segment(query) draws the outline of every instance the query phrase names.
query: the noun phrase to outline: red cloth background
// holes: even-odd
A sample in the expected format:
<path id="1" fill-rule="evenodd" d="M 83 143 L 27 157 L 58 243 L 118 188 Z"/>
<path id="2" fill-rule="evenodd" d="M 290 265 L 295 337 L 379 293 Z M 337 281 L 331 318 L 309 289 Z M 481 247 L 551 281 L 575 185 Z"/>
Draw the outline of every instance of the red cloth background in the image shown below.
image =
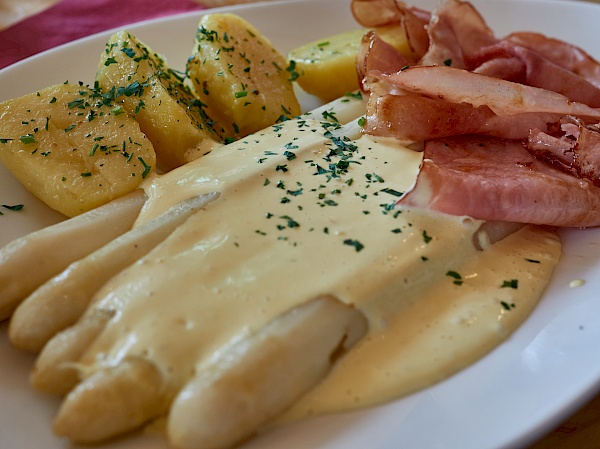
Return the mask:
<path id="1" fill-rule="evenodd" d="M 42 12 L 26 19 L 0 32 L 0 69 L 5 67 L 24 58 L 79 38 L 109 29 L 149 19 L 190 11 L 204 9 L 202 5 L 190 0 L 63 0 Z"/>

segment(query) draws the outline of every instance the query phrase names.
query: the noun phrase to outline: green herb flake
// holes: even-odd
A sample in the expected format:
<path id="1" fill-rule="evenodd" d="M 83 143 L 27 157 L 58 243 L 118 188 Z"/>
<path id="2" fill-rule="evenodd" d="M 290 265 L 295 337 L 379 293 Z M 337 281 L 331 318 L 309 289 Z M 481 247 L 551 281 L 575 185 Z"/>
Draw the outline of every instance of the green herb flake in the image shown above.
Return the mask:
<path id="1" fill-rule="evenodd" d="M 501 286 L 501 288 L 510 288 L 517 289 L 518 287 L 518 279 L 513 279 L 509 280 L 504 280 Z"/>
<path id="2" fill-rule="evenodd" d="M 432 239 L 432 237 L 428 235 L 426 230 L 425 229 L 422 233 L 423 240 L 427 245 Z"/>
<path id="3" fill-rule="evenodd" d="M 291 60 L 286 70 L 290 75 L 289 80 L 291 82 L 295 81 L 300 77 L 300 73 L 296 71 L 296 62 L 292 60 Z"/>
<path id="4" fill-rule="evenodd" d="M 111 114 L 114 116 L 117 116 L 124 113 L 124 111 L 121 105 L 115 107 L 111 110 Z"/>
<path id="5" fill-rule="evenodd" d="M 446 274 L 446 276 L 448 276 L 454 279 L 453 283 L 456 285 L 462 285 L 463 283 L 462 277 L 458 272 L 450 270 Z"/>
<path id="6" fill-rule="evenodd" d="M 151 166 L 149 166 L 141 156 L 138 156 L 137 158 L 142 164 L 144 168 L 144 170 L 142 174 L 142 178 L 144 179 L 147 177 L 151 170 Z"/>
<path id="7" fill-rule="evenodd" d="M 514 303 L 510 303 L 510 304 L 504 301 L 501 301 L 500 303 L 504 310 L 509 311 L 515 308 L 516 306 Z"/>
<path id="8" fill-rule="evenodd" d="M 14 211 L 20 211 L 24 208 L 24 204 L 9 205 L 3 204 L 2 207 L 9 210 Z"/>
<path id="9" fill-rule="evenodd" d="M 380 191 L 397 197 L 399 197 L 403 195 L 403 193 L 391 188 L 385 188 Z"/>
<path id="10" fill-rule="evenodd" d="M 358 240 L 350 239 L 346 239 L 342 242 L 346 245 L 352 246 L 355 248 L 356 252 L 360 252 L 363 248 L 364 250 L 364 245 L 360 242 Z"/>
<path id="11" fill-rule="evenodd" d="M 29 144 L 36 143 L 36 141 L 33 135 L 31 134 L 26 134 L 28 135 L 20 136 L 19 139 L 23 144 Z"/>

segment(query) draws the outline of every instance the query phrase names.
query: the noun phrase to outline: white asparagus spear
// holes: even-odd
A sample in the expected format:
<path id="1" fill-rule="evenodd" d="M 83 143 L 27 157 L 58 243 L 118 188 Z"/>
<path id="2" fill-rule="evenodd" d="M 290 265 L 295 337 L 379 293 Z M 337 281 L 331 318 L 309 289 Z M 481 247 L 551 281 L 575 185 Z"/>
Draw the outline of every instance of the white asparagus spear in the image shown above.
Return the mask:
<path id="1" fill-rule="evenodd" d="M 361 312 L 328 295 L 308 302 L 289 311 L 276 318 L 255 334 L 226 349 L 212 367 L 202 369 L 180 392 L 169 417 L 169 434 L 174 446 L 184 448 L 225 448 L 251 434 L 262 425 L 294 403 L 300 396 L 324 378 L 338 358 L 366 333 L 367 323 Z M 75 387 L 65 399 L 55 420 L 55 433 L 80 443 L 96 443 L 137 428 L 167 411 L 172 395 L 163 387 L 166 383 L 152 362 L 133 356 L 129 356 L 117 366 L 104 368 L 94 372 Z M 72 350 L 66 352 L 70 355 L 79 352 L 74 332 L 70 334 Z M 76 366 L 75 359 L 65 365 Z M 79 331 L 90 332 L 88 327 Z"/>
<path id="2" fill-rule="evenodd" d="M 229 348 L 212 366 L 198 371 L 197 375 L 183 388 L 172 405 L 168 421 L 168 435 L 172 444 L 179 449 L 226 449 L 251 436 L 257 430 L 294 403 L 302 395 L 321 381 L 332 367 L 337 357 L 345 352 L 363 336 L 367 329 L 367 322 L 361 312 L 328 296 L 310 301 L 278 317 L 255 334 Z"/>
<path id="3" fill-rule="evenodd" d="M 56 431 L 76 441 L 85 442 L 99 441 L 140 426 L 144 419 L 152 419 L 151 415 L 161 408 L 165 398 L 173 399 L 180 387 L 164 380 L 162 384 L 152 383 L 153 388 L 139 388 L 135 387 L 136 379 L 143 385 L 146 371 L 153 377 L 154 365 L 152 361 L 145 362 L 145 366 L 153 366 L 150 370 L 128 362 L 120 367 L 115 363 L 111 368 L 83 365 L 80 361 L 81 357 L 102 332 L 111 315 L 119 311 L 89 309 L 75 325 L 62 331 L 49 341 L 40 355 L 31 382 L 39 389 L 58 394 L 64 394 L 71 391 L 56 421 Z M 309 314 L 300 315 L 294 319 L 288 318 L 293 329 L 286 333 L 284 324 L 279 326 L 284 346 L 297 351 L 296 357 L 283 358 L 284 367 L 271 372 L 269 383 L 277 383 L 277 376 L 287 376 L 289 372 L 296 370 L 304 374 L 298 375 L 291 391 L 297 395 L 284 394 L 283 398 L 258 406 L 274 414 L 293 403 L 297 397 L 320 381 L 331 367 L 336 356 L 353 343 L 365 332 L 366 320 L 359 312 L 330 298 L 322 301 L 337 303 L 336 307 L 327 306 L 322 319 L 317 319 Z M 258 369 L 262 363 L 250 361 L 254 358 L 280 357 L 270 339 L 261 340 L 250 337 L 257 346 L 252 350 L 244 351 L 244 364 L 248 367 Z M 286 341 L 294 339 L 304 340 L 303 333 L 308 329 L 312 329 L 311 320 L 322 325 L 321 333 L 314 331 L 307 332 L 306 345 Z M 307 354 L 313 349 L 322 347 L 323 341 L 331 346 L 325 352 L 319 351 L 313 356 Z M 136 359 L 136 355 L 128 354 L 124 348 L 124 361 Z M 358 124 L 352 123 L 353 134 L 359 135 Z M 126 392 L 129 400 L 124 402 L 120 400 L 121 392 Z M 143 411 L 143 418 L 138 412 L 139 406 L 148 407 L 149 411 Z M 297 368 L 302 363 L 309 363 L 309 369 Z M 162 385 L 170 385 L 168 393 L 162 392 Z M 111 423 L 111 415 L 118 417 L 117 423 Z M 347 320 L 347 328 L 340 324 L 340 319 Z M 336 335 L 331 341 L 323 335 Z M 97 401 L 102 405 L 95 409 L 93 404 Z M 333 113 L 327 109 L 327 118 Z"/>
<path id="4" fill-rule="evenodd" d="M 37 359 L 30 377 L 30 381 L 35 388 L 44 392 L 61 396 L 66 394 L 80 382 L 80 373 L 77 363 L 84 352 L 105 327 L 106 323 L 113 317 L 114 311 L 95 309 L 90 313 L 86 315 L 73 326 L 61 332 L 51 339 Z"/>
<path id="5" fill-rule="evenodd" d="M 103 247 L 84 258 L 73 263 L 65 270 L 42 285 L 17 307 L 11 319 L 9 330 L 11 342 L 17 348 L 37 352 L 57 333 L 76 322 L 85 311 L 94 295 L 105 282 L 147 253 L 165 238 L 192 214 L 216 198 L 218 194 L 214 193 L 191 198 L 174 206 L 156 218 L 127 232 Z"/>
<path id="6" fill-rule="evenodd" d="M 95 443 L 138 427 L 153 418 L 166 412 L 169 404 L 161 387 L 164 383 L 160 372 L 150 361 L 135 357 L 129 357 L 114 367 L 108 367 L 95 372 L 81 383 L 65 398 L 54 422 L 54 429 L 56 434 L 69 437 L 72 442 L 81 443 Z"/>
<path id="7" fill-rule="evenodd" d="M 96 250 L 131 228 L 146 199 L 144 192 L 140 190 L 91 211 L 52 226 L 43 229 L 11 242 L 0 250 L 0 321 L 8 318 L 19 303 L 43 283 L 66 268 L 71 263 Z"/>

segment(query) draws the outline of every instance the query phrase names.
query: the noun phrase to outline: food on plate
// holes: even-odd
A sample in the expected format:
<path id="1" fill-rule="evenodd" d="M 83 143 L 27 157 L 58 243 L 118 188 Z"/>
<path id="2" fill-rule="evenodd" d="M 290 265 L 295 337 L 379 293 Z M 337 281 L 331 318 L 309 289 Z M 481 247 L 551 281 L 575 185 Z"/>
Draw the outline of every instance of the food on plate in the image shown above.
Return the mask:
<path id="1" fill-rule="evenodd" d="M 486 220 L 499 220 L 567 227 L 600 226 L 600 189 L 597 184 L 595 151 L 600 117 L 599 63 L 579 48 L 535 33 L 515 33 L 503 38 L 496 38 L 483 19 L 470 3 L 457 0 L 445 1 L 432 13 L 426 35 L 417 35 L 409 42 L 426 41 L 413 46 L 425 49 L 413 59 L 393 49 L 373 32 L 365 37 L 358 70 L 362 77 L 362 88 L 370 92 L 365 128 L 368 134 L 394 137 L 404 141 L 424 141 L 425 153 L 422 169 L 414 186 L 398 203 L 406 205 L 425 207 L 438 211 Z M 378 11 L 381 19 L 397 21 L 416 15 L 413 10 L 393 1 Z M 373 3 L 368 0 L 356 0 L 355 13 L 359 22 L 372 23 L 375 15 L 364 6 Z"/>
<path id="2" fill-rule="evenodd" d="M 50 331 L 30 377 L 35 388 L 65 397 L 55 422 L 55 431 L 77 442 L 100 442 L 165 416 L 168 437 L 174 447 L 228 447 L 260 430 L 264 425 L 380 403 L 430 384 L 473 362 L 507 336 L 532 310 L 558 260 L 561 245 L 553 232 L 524 227 L 493 245 L 483 222 L 462 217 L 393 208 L 399 194 L 411 186 L 421 162 L 421 154 L 401 147 L 393 140 L 362 136 L 358 120 L 365 107 L 362 99 L 350 95 L 324 107 L 219 148 L 204 157 L 148 181 L 143 186 L 147 199 L 131 232 L 141 229 L 184 200 L 218 192 L 150 251 L 101 286 L 71 326 L 64 328 L 62 317 L 72 313 L 72 305 L 59 295 L 43 296 Z M 326 312 L 303 326 L 302 338 L 285 317 L 302 315 L 315 299 L 325 297 L 347 312 L 351 325 L 340 321 L 339 333 L 330 334 L 333 317 Z M 331 337 L 332 346 L 323 344 L 323 352 L 294 350 L 294 356 L 266 364 L 261 361 L 275 357 L 269 347 L 304 345 L 299 339 L 325 341 L 324 335 Z M 36 342 L 25 330 L 39 319 L 28 298 L 14 314 L 30 318 L 11 321 L 11 333 Z M 265 396 L 261 391 L 270 385 L 286 385 L 291 371 L 301 376 L 286 395 Z M 228 416 L 221 426 L 204 419 L 208 410 L 225 410 Z M 344 334 L 349 345 L 340 352 L 336 349 Z M 431 359 L 418 356 L 435 353 Z"/>
<path id="3" fill-rule="evenodd" d="M 73 262 L 100 248 L 128 230 L 134 223 L 146 199 L 144 191 L 137 191 L 59 224 L 41 229 L 31 234 L 25 239 L 17 239 L 2 248 L 0 260 L 0 321 L 10 317 L 16 306 L 42 283 L 53 276 L 58 274 Z M 31 260 L 36 260 L 36 270 L 31 269 Z M 44 258 L 39 258 L 39 254 L 44 254 Z"/>
<path id="4" fill-rule="evenodd" d="M 140 130 L 138 123 L 115 102 L 102 96 L 97 87 L 66 83 L 49 87 L 22 97 L 0 103 L 0 160 L 26 188 L 51 207 L 70 217 L 86 212 L 132 191 L 154 170 L 156 157 L 152 145 Z"/>
<path id="5" fill-rule="evenodd" d="M 188 63 L 189 76 L 171 69 L 163 58 L 129 32 L 121 31 L 111 36 L 100 58 L 94 87 L 67 83 L 50 87 L 0 104 L 0 159 L 28 190 L 54 209 L 70 217 L 97 207 L 134 190 L 152 170 L 168 171 L 210 151 L 216 142 L 228 142 L 300 113 L 286 59 L 255 28 L 239 17 L 231 14 L 207 14 L 200 22 L 193 54 Z"/>
<path id="6" fill-rule="evenodd" d="M 156 151 L 158 168 L 166 171 L 188 162 L 186 154 L 194 151 L 205 142 L 210 143 L 221 138 L 213 128 L 213 120 L 202 104 L 185 84 L 182 76 L 170 69 L 163 58 L 129 32 L 121 31 L 113 35 L 107 43 L 98 65 L 97 82 L 101 89 L 121 104 L 123 109 L 133 116 L 139 123 L 142 131 L 152 143 Z"/>
<path id="7" fill-rule="evenodd" d="M 561 244 L 553 227 L 593 223 L 594 212 L 584 210 L 595 194 L 593 160 L 577 139 L 594 141 L 596 107 L 571 98 L 567 88 L 557 92 L 520 80 L 492 77 L 492 69 L 521 53 L 510 51 L 496 61 L 486 58 L 485 74 L 468 69 L 476 42 L 488 50 L 499 42 L 469 3 L 449 0 L 431 13 L 392 2 L 354 0 L 352 11 L 364 27 L 396 26 L 412 50 L 404 55 L 370 31 L 365 34 L 355 62 L 361 90 L 307 113 L 273 125 L 231 143 L 212 145 L 210 152 L 165 174 L 154 173 L 140 185 L 140 213 L 102 247 L 80 249 L 80 257 L 63 261 L 63 273 L 48 272 L 31 282 L 23 275 L 18 281 L 38 288 L 17 307 L 9 331 L 17 346 L 39 352 L 30 380 L 37 389 L 65 396 L 55 421 L 55 432 L 75 442 L 99 443 L 162 419 L 169 444 L 182 448 L 228 448 L 272 426 L 318 415 L 380 404 L 440 381 L 482 357 L 511 334 L 534 309 L 560 257 Z M 138 254 L 124 257 L 82 296 L 66 299 L 62 292 L 72 282 L 85 285 L 93 271 L 132 243 L 144 245 Z M 580 198 L 572 205 L 544 203 L 548 211 L 532 209 L 546 185 L 563 192 L 553 200 Z M 417 116 L 442 125 L 421 129 L 394 109 L 406 111 L 411 103 Z M 589 60 L 583 59 L 584 70 L 572 62 L 560 66 L 575 75 L 595 73 Z M 1 250 L 0 278 L 15 252 Z M 35 248 L 35 233 L 12 244 Z M 466 204 L 471 208 L 445 210 L 441 206 Z M 571 47 L 542 39 L 545 44 L 565 50 Z M 52 311 L 41 324 L 40 310 Z M 468 114 L 469 120 L 454 120 L 456 114 Z M 518 76 L 528 74 L 525 59 Z M 58 285 L 57 294 L 43 294 Z M 521 41 L 538 42 L 521 34 Z M 399 120 L 410 128 L 405 134 Z"/>
<path id="8" fill-rule="evenodd" d="M 347 93 L 356 91 L 359 87 L 359 80 L 355 70 L 356 56 L 361 44 L 362 39 L 367 30 L 363 28 L 345 32 L 312 42 L 294 49 L 287 54 L 298 85 L 305 91 L 320 98 L 325 101 L 331 101 L 342 96 Z M 402 28 L 396 25 L 382 26 L 376 28 L 377 35 L 394 48 L 404 54 L 411 55 L 412 51 Z"/>
<path id="9" fill-rule="evenodd" d="M 489 220 L 533 223 L 562 227 L 597 226 L 600 222 L 600 196 L 597 187 L 589 185 L 578 178 L 555 168 L 534 157 L 524 149 L 522 143 L 514 140 L 471 136 L 456 136 L 429 140 L 425 143 L 423 164 L 416 185 L 402 200 L 403 205 L 415 207 L 423 207 L 454 215 L 484 216 Z M 471 192 L 468 196 L 463 195 L 465 191 Z"/>
<path id="10" fill-rule="evenodd" d="M 260 130 L 274 123 L 296 116 L 301 112 L 299 103 L 294 92 L 291 73 L 287 70 L 288 64 L 286 59 L 259 30 L 242 18 L 233 14 L 207 14 L 201 18 L 199 22 L 192 54 L 187 63 L 187 74 L 199 99 L 215 116 L 216 124 L 213 125 L 218 132 L 229 140 L 234 140 Z"/>
<path id="11" fill-rule="evenodd" d="M 213 199 L 214 195 L 203 195 L 183 202 L 174 206 L 158 217 L 125 233 L 88 255 L 74 261 L 58 275 L 54 277 L 30 294 L 11 319 L 10 338 L 15 347 L 35 352 L 39 352 L 51 337 L 76 321 L 87 307 L 96 291 L 108 280 L 152 249 L 193 213 Z M 53 315 L 50 319 L 47 315 L 48 304 L 52 304 Z M 135 197 L 144 197 L 139 190 Z M 59 223 L 54 229 L 65 226 Z M 52 266 L 57 268 L 58 263 Z"/>

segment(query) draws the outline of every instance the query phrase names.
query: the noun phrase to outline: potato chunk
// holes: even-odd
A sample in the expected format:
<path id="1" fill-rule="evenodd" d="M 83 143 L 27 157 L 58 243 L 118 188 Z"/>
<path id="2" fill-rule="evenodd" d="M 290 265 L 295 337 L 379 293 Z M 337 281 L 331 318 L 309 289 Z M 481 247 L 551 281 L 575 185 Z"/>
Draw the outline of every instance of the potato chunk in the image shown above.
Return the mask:
<path id="1" fill-rule="evenodd" d="M 209 106 L 210 110 L 220 111 L 223 116 L 223 126 L 227 131 L 227 138 L 236 139 L 260 130 L 277 122 L 282 116 L 291 117 L 301 114 L 300 107 L 294 93 L 286 58 L 273 47 L 269 40 L 250 24 L 238 16 L 231 14 L 215 14 L 204 15 L 199 22 L 193 54 L 187 65 L 188 74 L 201 101 Z"/>
<path id="2" fill-rule="evenodd" d="M 111 93 L 116 101 L 122 102 L 124 110 L 135 116 L 141 129 L 152 143 L 157 154 L 157 164 L 159 169 L 167 171 L 184 164 L 189 161 L 185 154 L 193 151 L 207 140 L 210 142 L 221 137 L 211 128 L 212 119 L 207 116 L 200 102 L 183 82 L 182 78 L 169 68 L 163 58 L 127 31 L 120 31 L 113 35 L 108 42 L 99 63 L 97 75 L 97 80 L 101 88 Z"/>
<path id="3" fill-rule="evenodd" d="M 52 208 L 70 217 L 83 213 L 135 190 L 155 166 L 155 153 L 152 145 L 140 130 L 136 121 L 119 106 L 114 104 L 96 87 L 65 83 L 47 88 L 0 104 L 0 159 L 15 176 L 27 189 Z"/>
<path id="4" fill-rule="evenodd" d="M 300 87 L 308 93 L 316 96 L 325 101 L 331 101 L 359 88 L 358 79 L 355 66 L 357 53 L 363 36 L 367 30 L 363 29 L 358 29 L 338 34 L 303 45 L 291 51 L 288 55 L 291 64 L 298 76 L 297 81 Z M 385 41 L 404 54 L 409 55 L 411 51 L 405 34 L 395 26 L 375 28 L 376 33 Z"/>

